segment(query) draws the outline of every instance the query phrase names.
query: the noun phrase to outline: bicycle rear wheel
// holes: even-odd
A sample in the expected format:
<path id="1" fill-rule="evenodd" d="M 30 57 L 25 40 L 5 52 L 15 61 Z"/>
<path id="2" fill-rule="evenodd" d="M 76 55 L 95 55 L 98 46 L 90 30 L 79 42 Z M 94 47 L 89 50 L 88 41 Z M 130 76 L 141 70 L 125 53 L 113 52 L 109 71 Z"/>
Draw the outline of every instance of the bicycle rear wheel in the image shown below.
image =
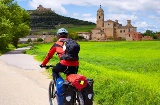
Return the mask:
<path id="1" fill-rule="evenodd" d="M 53 100 L 56 96 L 56 95 L 55 92 L 56 94 L 55 90 L 56 92 L 55 88 L 54 84 L 55 85 L 53 80 L 51 80 L 49 86 L 49 99 L 50 105 L 53 105 Z"/>
<path id="2" fill-rule="evenodd" d="M 81 93 L 81 92 L 78 91 L 77 94 L 78 101 L 78 105 L 84 105 L 84 101 L 83 96 Z"/>

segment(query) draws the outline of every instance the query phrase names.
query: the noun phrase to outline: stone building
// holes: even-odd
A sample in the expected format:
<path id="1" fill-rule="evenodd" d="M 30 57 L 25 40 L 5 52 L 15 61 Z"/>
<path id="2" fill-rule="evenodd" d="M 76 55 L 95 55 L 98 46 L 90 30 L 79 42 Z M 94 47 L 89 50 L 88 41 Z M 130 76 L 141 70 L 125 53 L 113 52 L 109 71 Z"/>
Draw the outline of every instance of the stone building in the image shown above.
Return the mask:
<path id="1" fill-rule="evenodd" d="M 77 32 L 78 36 L 83 36 L 85 39 L 90 40 L 90 36 L 91 36 L 90 32 Z"/>
<path id="2" fill-rule="evenodd" d="M 143 36 L 142 33 L 138 32 L 131 31 L 133 32 L 128 32 L 126 35 L 126 41 L 141 41 Z"/>
<path id="3" fill-rule="evenodd" d="M 41 5 L 39 5 L 39 8 L 38 6 L 36 10 L 41 11 L 52 11 L 51 8 L 45 8 Z"/>
<path id="4" fill-rule="evenodd" d="M 104 21 L 104 12 L 100 4 L 100 7 L 97 12 L 97 15 L 96 28 L 95 27 L 92 31 L 91 40 L 100 40 L 104 41 L 109 39 L 114 40 L 116 38 L 120 38 L 125 39 L 125 35 L 129 32 L 134 31 L 132 32 L 137 32 L 137 27 L 132 26 L 131 21 L 132 20 L 127 20 L 127 24 L 125 26 L 121 26 L 123 25 L 119 23 L 118 20 L 113 21 L 111 20 Z"/>

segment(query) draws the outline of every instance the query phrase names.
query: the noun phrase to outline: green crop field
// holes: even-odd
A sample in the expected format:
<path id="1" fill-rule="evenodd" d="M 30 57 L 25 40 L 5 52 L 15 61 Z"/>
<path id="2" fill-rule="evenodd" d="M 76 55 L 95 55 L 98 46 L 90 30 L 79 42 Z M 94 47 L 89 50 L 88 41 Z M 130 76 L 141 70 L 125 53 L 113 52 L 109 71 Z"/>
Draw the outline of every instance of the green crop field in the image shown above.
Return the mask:
<path id="1" fill-rule="evenodd" d="M 160 105 L 160 41 L 139 41 L 135 42 L 79 42 L 81 49 L 79 56 L 80 56 L 80 64 L 79 73 L 84 75 L 88 78 L 94 79 L 94 101 L 96 105 Z M 52 45 L 51 43 L 49 44 L 45 44 L 35 45 L 32 49 L 27 51 L 27 53 L 34 54 L 37 60 L 42 61 Z M 57 61 L 58 63 L 58 59 L 55 55 L 52 60 L 48 63 L 52 64 L 56 64 Z"/>
<path id="2" fill-rule="evenodd" d="M 57 31 L 60 27 L 61 29 L 63 25 L 63 28 L 66 28 L 69 32 L 69 33 L 84 32 L 89 32 L 97 26 L 95 25 L 76 25 L 68 24 L 64 24 L 62 25 L 56 26 L 56 29 L 51 29 L 53 30 L 49 29 L 40 29 L 36 31 L 36 30 L 33 32 L 32 33 L 36 35 L 40 35 L 44 32 L 45 33 L 52 32 L 50 33 L 56 34 Z"/>

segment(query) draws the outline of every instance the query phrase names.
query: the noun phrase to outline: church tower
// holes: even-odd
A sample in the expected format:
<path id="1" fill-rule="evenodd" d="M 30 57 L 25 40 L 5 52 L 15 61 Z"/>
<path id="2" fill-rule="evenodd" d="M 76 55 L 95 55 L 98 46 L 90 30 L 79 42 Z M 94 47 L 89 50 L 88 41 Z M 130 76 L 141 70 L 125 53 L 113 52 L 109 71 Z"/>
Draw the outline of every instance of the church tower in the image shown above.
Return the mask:
<path id="1" fill-rule="evenodd" d="M 97 23 L 96 27 L 99 28 L 104 27 L 104 12 L 102 8 L 101 9 L 101 4 L 100 7 L 97 12 Z"/>

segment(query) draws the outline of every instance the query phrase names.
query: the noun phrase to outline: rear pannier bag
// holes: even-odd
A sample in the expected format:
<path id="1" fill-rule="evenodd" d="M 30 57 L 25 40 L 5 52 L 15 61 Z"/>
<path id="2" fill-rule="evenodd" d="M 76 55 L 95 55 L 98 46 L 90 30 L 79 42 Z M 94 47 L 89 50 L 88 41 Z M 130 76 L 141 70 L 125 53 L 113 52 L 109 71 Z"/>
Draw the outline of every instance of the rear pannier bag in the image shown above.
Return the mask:
<path id="1" fill-rule="evenodd" d="M 65 93 L 62 94 L 63 100 L 63 104 L 61 105 L 73 105 L 74 101 L 74 93 L 75 95 L 73 87 L 69 82 L 64 82 L 62 88 L 63 88 L 63 92 Z"/>
<path id="2" fill-rule="evenodd" d="M 57 78 L 56 83 L 56 87 L 57 91 L 56 92 L 57 104 L 60 105 L 73 105 L 74 99 L 74 89 L 72 85 L 71 86 L 70 82 L 68 82 L 64 81 L 62 77 L 58 77 L 60 78 Z"/>
<path id="3" fill-rule="evenodd" d="M 70 81 L 72 85 L 77 89 L 79 90 L 77 91 L 80 91 L 87 86 L 87 80 L 85 76 L 78 74 L 71 74 L 67 76 L 66 79 L 69 83 Z"/>
<path id="4" fill-rule="evenodd" d="M 91 79 L 86 80 L 88 81 L 88 84 L 87 85 L 81 92 L 83 96 L 84 101 L 84 105 L 93 105 L 93 99 L 94 95 L 93 86 L 94 81 Z"/>

